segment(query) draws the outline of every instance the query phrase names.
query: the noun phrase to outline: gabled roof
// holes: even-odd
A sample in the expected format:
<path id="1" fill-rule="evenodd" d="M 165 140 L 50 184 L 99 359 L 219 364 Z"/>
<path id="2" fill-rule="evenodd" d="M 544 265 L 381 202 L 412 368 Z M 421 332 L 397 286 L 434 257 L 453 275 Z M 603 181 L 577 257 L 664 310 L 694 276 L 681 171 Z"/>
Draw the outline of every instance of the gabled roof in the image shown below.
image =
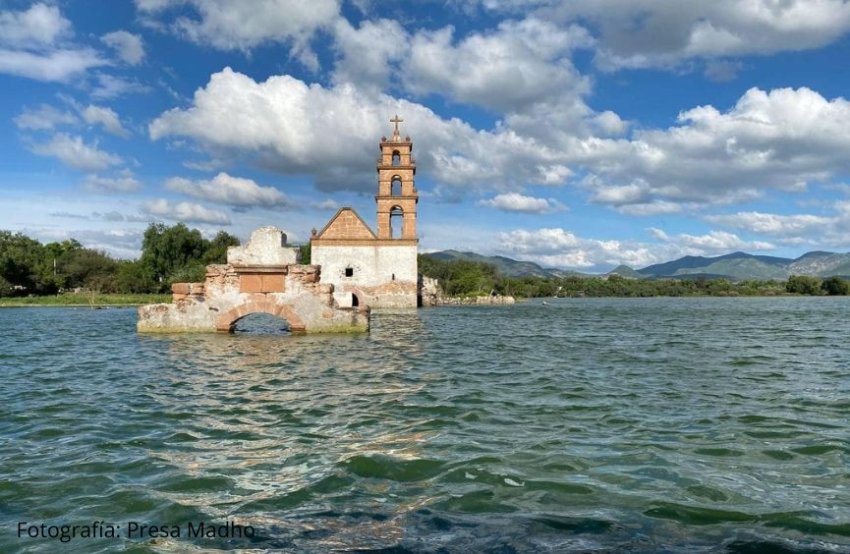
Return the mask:
<path id="1" fill-rule="evenodd" d="M 376 236 L 355 210 L 349 207 L 343 207 L 334 215 L 328 223 L 318 234 L 315 239 L 336 239 L 377 240 Z"/>

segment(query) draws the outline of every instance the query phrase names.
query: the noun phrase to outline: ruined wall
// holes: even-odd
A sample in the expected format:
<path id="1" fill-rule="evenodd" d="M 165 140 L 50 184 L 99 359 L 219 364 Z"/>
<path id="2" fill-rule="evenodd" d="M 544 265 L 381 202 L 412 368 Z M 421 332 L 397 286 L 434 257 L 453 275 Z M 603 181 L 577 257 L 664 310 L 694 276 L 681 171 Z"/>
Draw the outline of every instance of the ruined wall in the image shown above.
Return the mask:
<path id="1" fill-rule="evenodd" d="M 250 266 L 257 265 L 280 266 L 297 263 L 298 248 L 287 246 L 287 236 L 281 230 L 270 226 L 266 226 L 255 230 L 247 244 L 241 246 L 229 247 L 227 251 L 227 260 L 229 264 Z"/>
<path id="2" fill-rule="evenodd" d="M 267 227 L 255 231 L 247 246 L 228 249 L 228 259 L 232 263 L 208 266 L 204 283 L 177 283 L 172 286 L 172 303 L 143 306 L 139 308 L 138 330 L 144 332 L 217 331 L 230 331 L 237 320 L 251 313 L 263 312 L 285 318 L 293 332 L 343 332 L 368 330 L 368 313 L 367 309 L 342 308 L 334 300 L 333 284 L 321 282 L 321 270 L 318 266 L 280 263 L 295 259 L 294 249 L 285 246 L 285 235 L 278 229 Z"/>
<path id="3" fill-rule="evenodd" d="M 397 241 L 374 241 L 354 245 L 341 241 L 336 244 L 327 244 L 331 241 L 314 241 L 311 251 L 312 263 L 322 266 L 322 281 L 334 284 L 334 296 L 339 306 L 352 306 L 352 294 L 357 294 L 361 305 L 366 304 L 371 308 L 417 308 L 417 282 L 418 278 L 417 249 L 415 241 L 404 243 Z"/>

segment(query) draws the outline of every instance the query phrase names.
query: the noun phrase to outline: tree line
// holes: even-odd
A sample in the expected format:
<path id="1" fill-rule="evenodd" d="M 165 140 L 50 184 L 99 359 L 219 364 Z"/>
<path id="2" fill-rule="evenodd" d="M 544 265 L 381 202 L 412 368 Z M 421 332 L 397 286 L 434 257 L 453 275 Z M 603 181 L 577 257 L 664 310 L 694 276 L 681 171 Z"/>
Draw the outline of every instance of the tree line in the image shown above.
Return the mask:
<path id="1" fill-rule="evenodd" d="M 423 275 L 437 279 L 444 294 L 451 296 L 509 295 L 519 298 L 548 297 L 642 297 L 665 296 L 773 296 L 789 294 L 808 295 L 850 295 L 850 282 L 840 277 L 791 276 L 786 281 L 772 280 L 741 280 L 693 278 L 633 279 L 615 275 L 593 277 L 583 276 L 569 276 L 561 278 L 532 276 L 520 277 L 508 277 L 501 275 L 494 265 L 464 260 L 437 260 L 423 253 L 419 258 L 419 270 Z"/>
<path id="2" fill-rule="evenodd" d="M 156 223 L 148 226 L 143 236 L 141 257 L 136 260 L 118 260 L 102 251 L 84 247 L 75 239 L 44 244 L 21 233 L 0 230 L 0 296 L 51 295 L 75 289 L 84 289 L 104 293 L 168 293 L 173 282 L 203 282 L 206 264 L 226 263 L 226 248 L 240 244 L 236 237 L 223 231 L 208 240 L 198 231 L 180 223 L 172 226 Z M 419 256 L 419 270 L 423 275 L 438 279 L 444 294 L 451 296 L 508 295 L 520 298 L 543 297 L 583 297 L 716 296 L 766 296 L 788 294 L 811 295 L 850 295 L 850 282 L 840 277 L 790 276 L 787 281 L 763 280 L 731 281 L 727 279 L 631 279 L 615 275 L 595 277 L 571 276 L 560 278 L 527 276 L 523 277 L 508 277 L 501 274 L 493 264 L 463 260 L 438 260 L 424 254 Z M 301 247 L 301 259 L 310 260 L 309 244 Z"/>
<path id="3" fill-rule="evenodd" d="M 238 245 L 240 240 L 222 230 L 211 239 L 204 238 L 199 230 L 189 228 L 182 223 L 172 226 L 156 223 L 149 226 L 144 233 L 141 258 L 135 260 L 119 260 L 100 250 L 83 247 L 79 241 L 72 239 L 44 244 L 21 233 L 0 230 L 0 296 L 51 295 L 75 289 L 84 289 L 104 293 L 155 293 L 168 292 L 172 282 L 203 281 L 207 263 L 225 263 L 227 247 Z"/>

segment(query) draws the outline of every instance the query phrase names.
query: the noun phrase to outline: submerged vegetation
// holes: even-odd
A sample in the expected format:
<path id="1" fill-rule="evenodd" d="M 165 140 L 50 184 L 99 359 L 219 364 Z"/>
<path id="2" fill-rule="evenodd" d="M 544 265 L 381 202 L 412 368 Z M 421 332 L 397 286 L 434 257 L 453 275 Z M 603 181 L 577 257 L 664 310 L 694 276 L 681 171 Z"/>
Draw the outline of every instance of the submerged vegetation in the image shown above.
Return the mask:
<path id="1" fill-rule="evenodd" d="M 728 279 L 686 278 L 643 279 L 629 278 L 614 274 L 594 277 L 581 276 L 553 277 L 526 276 L 522 277 L 509 277 L 502 275 L 492 264 L 462 260 L 438 260 L 424 254 L 419 256 L 419 270 L 424 276 L 437 278 L 443 291 L 448 296 L 508 295 L 520 298 L 547 297 L 611 297 L 696 296 L 774 296 L 791 294 L 804 295 L 847 295 L 850 291 L 850 282 L 839 277 L 790 276 L 787 281 L 775 280 L 751 280 L 733 281 Z"/>

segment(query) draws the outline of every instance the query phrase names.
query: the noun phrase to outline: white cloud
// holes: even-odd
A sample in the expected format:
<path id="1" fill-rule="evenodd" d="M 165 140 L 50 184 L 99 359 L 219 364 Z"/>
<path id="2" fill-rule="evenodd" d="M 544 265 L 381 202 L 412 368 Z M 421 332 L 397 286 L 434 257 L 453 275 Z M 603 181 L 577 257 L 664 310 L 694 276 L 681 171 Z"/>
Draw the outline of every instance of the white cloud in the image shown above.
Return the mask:
<path id="1" fill-rule="evenodd" d="M 104 43 L 114 49 L 122 60 L 126 63 L 132 65 L 137 65 L 142 62 L 145 56 L 144 46 L 141 37 L 123 30 L 119 30 L 105 34 L 100 38 Z"/>
<path id="2" fill-rule="evenodd" d="M 91 97 L 102 100 L 110 99 L 128 94 L 143 94 L 149 92 L 151 88 L 133 79 L 129 79 L 102 73 L 97 73 L 96 78 L 97 84 L 93 89 L 91 93 Z"/>
<path id="3" fill-rule="evenodd" d="M 123 127 L 117 114 L 111 108 L 89 105 L 83 110 L 82 115 L 85 121 L 91 125 L 98 124 L 103 126 L 105 130 L 112 134 L 125 138 L 129 136 L 129 132 Z"/>
<path id="4" fill-rule="evenodd" d="M 773 244 L 761 241 L 753 241 L 749 242 L 741 239 L 737 235 L 723 231 L 713 231 L 703 235 L 679 234 L 671 237 L 662 230 L 655 228 L 650 228 L 650 232 L 657 240 L 670 243 L 692 255 L 716 255 L 738 250 L 771 250 L 776 248 Z"/>
<path id="5" fill-rule="evenodd" d="M 756 233 L 781 236 L 796 235 L 813 231 L 821 231 L 826 227 L 836 223 L 835 218 L 806 214 L 782 215 L 750 211 L 752 212 L 739 212 L 734 214 L 712 215 L 706 216 L 706 220 L 723 225 Z"/>
<path id="6" fill-rule="evenodd" d="M 526 3 L 541 8 L 537 15 L 559 21 L 570 21 L 579 18 L 595 28 L 598 36 L 597 62 L 604 67 L 612 69 L 624 67 L 671 67 L 693 58 L 709 59 L 815 48 L 834 42 L 850 31 L 850 4 L 842 0 L 715 0 L 711 2 L 670 2 L 666 0 L 635 0 L 625 3 L 619 0 L 587 0 L 580 2 L 561 2 L 554 0 L 541 0 Z M 515 7 L 517 3 L 488 0 L 490 8 Z"/>
<path id="7" fill-rule="evenodd" d="M 56 50 L 44 53 L 37 53 L 5 49 L 0 49 L 0 72 L 29 78 L 34 80 L 64 82 L 94 67 L 108 65 L 93 49 L 78 49 Z"/>
<path id="8" fill-rule="evenodd" d="M 641 267 L 659 261 L 659 256 L 652 251 L 650 246 L 642 243 L 582 238 L 567 230 L 560 228 L 544 228 L 532 230 L 520 229 L 499 234 L 499 252 L 526 260 L 534 261 L 546 267 L 557 267 L 599 271 L 622 264 L 634 267 Z"/>
<path id="9" fill-rule="evenodd" d="M 292 42 L 293 53 L 309 65 L 313 64 L 314 55 L 309 50 L 308 41 L 317 30 L 331 24 L 339 17 L 340 1 L 336 0 L 254 0 L 250 2 L 234 2 L 227 0 L 136 0 L 137 8 L 148 15 L 165 19 L 170 7 L 189 6 L 193 16 L 182 14 L 165 23 L 170 29 L 196 43 L 209 45 L 221 50 L 237 50 L 248 51 L 264 43 L 273 42 Z"/>
<path id="10" fill-rule="evenodd" d="M 423 31 L 412 37 L 410 45 L 410 56 L 403 65 L 404 85 L 414 93 L 425 94 L 436 92 L 458 101 L 480 105 L 499 111 L 521 111 L 530 105 L 557 100 L 566 95 L 576 97 L 589 91 L 589 82 L 576 71 L 570 60 L 570 54 L 574 48 L 589 45 L 590 41 L 585 29 L 575 26 L 563 28 L 548 22 L 532 18 L 521 21 L 508 21 L 500 24 L 497 31 L 487 34 L 472 34 L 454 44 L 454 28 L 448 27 L 433 32 Z"/>
<path id="11" fill-rule="evenodd" d="M 331 88 L 308 84 L 287 75 L 272 77 L 261 83 L 227 68 L 212 76 L 206 87 L 195 92 L 192 107 L 164 112 L 149 125 L 149 133 L 154 140 L 172 136 L 192 136 L 219 158 L 222 151 L 251 155 L 262 165 L 290 174 L 309 172 L 315 175 L 319 186 L 325 190 L 351 190 L 370 191 L 374 189 L 374 166 L 363 161 L 374 159 L 376 138 L 388 133 L 390 115 L 397 113 L 404 115 L 403 132 L 413 135 L 422 153 L 417 162 L 442 184 L 470 189 L 481 187 L 502 190 L 529 184 L 561 184 L 555 179 L 569 175 L 569 170 L 560 162 L 561 152 L 508 130 L 481 133 L 458 119 L 443 120 L 423 105 L 382 95 L 364 93 L 351 85 L 341 85 Z"/>
<path id="12" fill-rule="evenodd" d="M 705 66 L 704 75 L 710 80 L 717 82 L 724 82 L 734 80 L 743 68 L 743 63 L 726 60 L 709 60 Z"/>
<path id="13" fill-rule="evenodd" d="M 478 201 L 478 205 L 509 212 L 532 213 L 540 214 L 563 210 L 567 207 L 554 198 L 539 198 L 512 192 L 497 195 L 491 199 Z"/>
<path id="14" fill-rule="evenodd" d="M 137 258 L 140 254 L 143 235 L 143 231 L 138 229 L 107 228 L 103 229 L 59 229 L 53 226 L 46 228 L 26 228 L 21 230 L 25 234 L 44 242 L 61 241 L 73 238 L 78 240 L 87 248 L 106 251 L 107 253 L 120 259 L 130 259 Z"/>
<path id="15" fill-rule="evenodd" d="M 85 180 L 85 188 L 93 192 L 132 192 L 142 188 L 142 183 L 135 178 L 129 173 L 117 177 L 105 177 L 97 175 L 88 175 Z"/>
<path id="16" fill-rule="evenodd" d="M 827 181 L 850 170 L 850 159 L 845 155 L 850 147 L 850 102 L 842 98 L 828 100 L 810 89 L 778 89 L 768 92 L 753 88 L 746 92 L 732 109 L 722 112 L 712 106 L 702 106 L 680 113 L 678 125 L 665 130 L 643 130 L 635 132 L 631 140 L 588 138 L 573 141 L 567 148 L 569 159 L 584 166 L 591 173 L 582 183 L 592 194 L 592 201 L 624 209 L 627 205 L 664 202 L 671 203 L 722 204 L 756 198 L 765 190 L 803 191 L 809 183 Z"/>
<path id="17" fill-rule="evenodd" d="M 175 221 L 180 221 L 188 223 L 204 223 L 218 225 L 230 225 L 231 221 L 229 217 L 226 213 L 210 209 L 198 204 L 186 202 L 173 203 L 163 199 L 158 199 L 146 202 L 142 206 L 142 211 L 147 214 Z"/>
<path id="18" fill-rule="evenodd" d="M 657 242 L 653 243 L 637 241 L 603 240 L 580 237 L 569 231 L 561 228 L 543 228 L 530 230 L 519 229 L 499 234 L 499 253 L 538 263 L 546 267 L 557 267 L 596 271 L 605 271 L 622 264 L 638 268 L 688 255 L 701 256 L 712 256 L 728 253 L 734 250 L 767 250 L 775 248 L 772 244 L 760 241 L 748 242 L 730 233 L 719 231 L 712 231 L 704 235 L 677 234 L 673 237 L 658 229 L 650 229 L 650 234 Z"/>
<path id="19" fill-rule="evenodd" d="M 63 17 L 57 7 L 35 2 L 27 11 L 0 11 L 0 72 L 42 81 L 65 82 L 91 68 L 106 65 L 108 62 L 100 58 L 97 52 L 88 48 L 76 48 L 65 45 L 60 48 L 63 39 L 72 35 L 72 27 L 70 21 Z"/>
<path id="20" fill-rule="evenodd" d="M 353 83 L 362 88 L 373 87 L 380 91 L 387 83 L 394 63 L 406 57 L 409 38 L 404 30 L 398 22 L 385 19 L 374 21 L 364 20 L 356 30 L 347 20 L 339 18 L 334 27 L 335 47 L 338 57 L 333 75 L 334 82 L 338 84 Z"/>
<path id="21" fill-rule="evenodd" d="M 52 106 L 46 104 L 42 104 L 35 110 L 26 109 L 20 114 L 13 119 L 18 128 L 28 130 L 50 130 L 63 125 L 75 125 L 80 121 L 73 113 L 61 111 Z"/>
<path id="22" fill-rule="evenodd" d="M 51 45 L 61 38 L 70 34 L 72 29 L 70 21 L 63 17 L 57 7 L 48 5 L 44 3 L 35 3 L 27 11 L 0 11 L 0 44 L 14 47 L 27 48 L 41 47 Z"/>
<path id="23" fill-rule="evenodd" d="M 87 171 L 98 171 L 122 163 L 121 158 L 98 149 L 97 144 L 90 145 L 85 143 L 81 137 L 73 136 L 63 133 L 58 133 L 47 143 L 34 145 L 31 150 L 38 155 L 51 156 L 56 158 L 66 165 L 75 169 Z"/>
<path id="24" fill-rule="evenodd" d="M 241 207 L 257 206 L 264 207 L 292 206 L 292 202 L 277 188 L 261 186 L 251 179 L 235 177 L 222 172 L 210 180 L 201 180 L 193 181 L 188 179 L 176 177 L 166 180 L 166 187 L 171 190 L 206 200 L 211 202 Z"/>

